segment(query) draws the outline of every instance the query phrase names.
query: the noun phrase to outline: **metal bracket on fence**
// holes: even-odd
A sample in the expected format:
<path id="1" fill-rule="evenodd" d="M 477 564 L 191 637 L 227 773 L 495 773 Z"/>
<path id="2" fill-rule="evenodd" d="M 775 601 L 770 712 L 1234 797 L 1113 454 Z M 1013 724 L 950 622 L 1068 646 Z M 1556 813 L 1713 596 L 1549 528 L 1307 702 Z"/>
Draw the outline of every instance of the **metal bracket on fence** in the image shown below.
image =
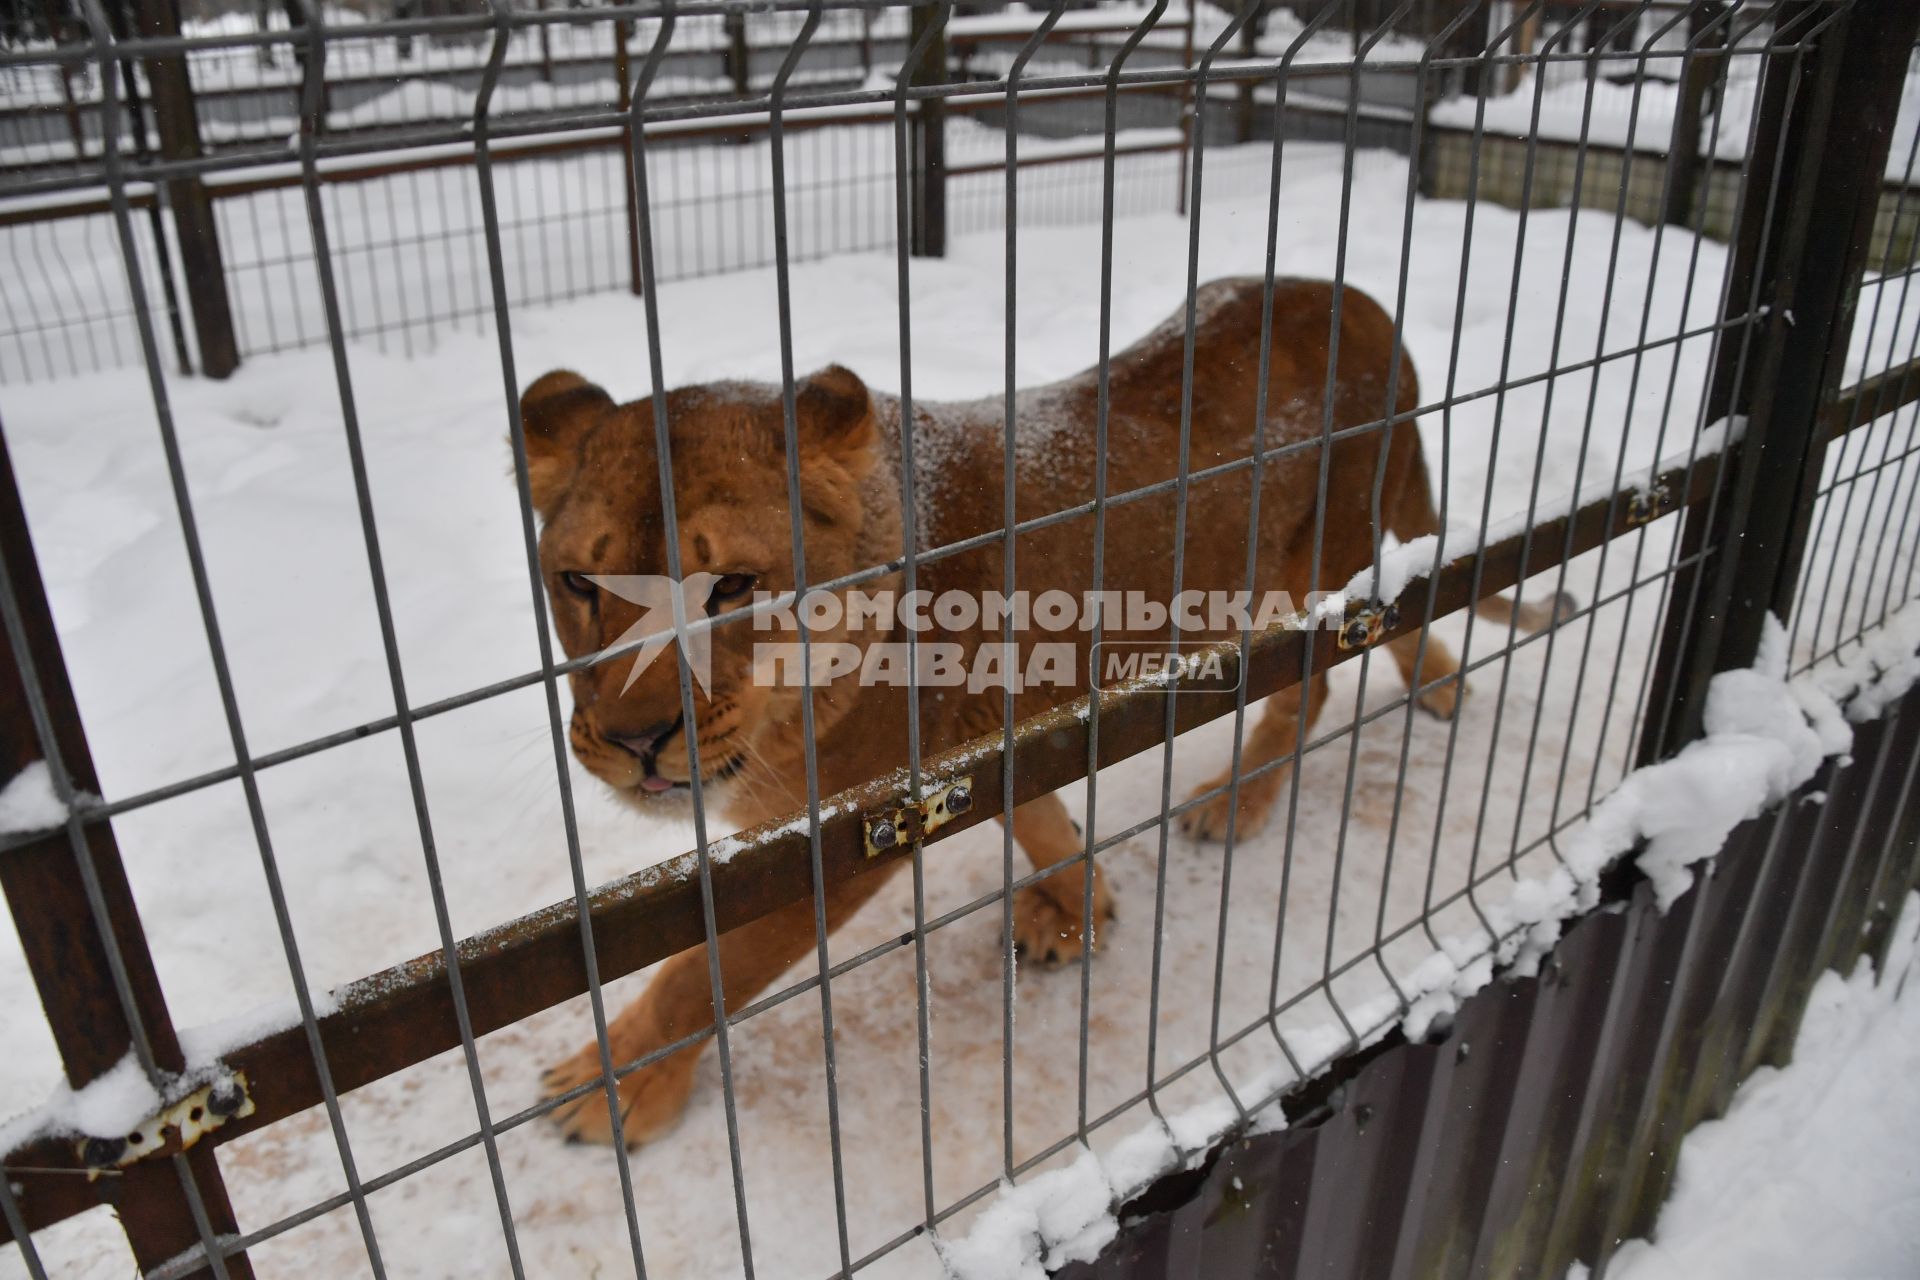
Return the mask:
<path id="1" fill-rule="evenodd" d="M 88 1137 L 76 1144 L 91 1181 L 103 1173 L 163 1154 L 172 1155 L 192 1148 L 202 1137 L 233 1119 L 250 1115 L 256 1110 L 243 1071 L 224 1075 L 161 1110 L 122 1137 Z"/>
<path id="2" fill-rule="evenodd" d="M 1676 504 L 1671 490 L 1662 482 L 1656 481 L 1649 489 L 1636 493 L 1630 498 L 1626 514 L 1628 527 L 1638 527 L 1646 525 L 1676 509 Z"/>
<path id="3" fill-rule="evenodd" d="M 971 777 L 961 777 L 945 784 L 921 801 L 890 809 L 867 817 L 864 821 L 866 855 L 870 858 L 921 839 L 972 809 Z"/>
<path id="4" fill-rule="evenodd" d="M 1367 648 L 1379 642 L 1384 635 L 1398 627 L 1401 615 L 1396 604 L 1389 603 L 1382 606 L 1371 606 L 1355 602 L 1349 605 L 1347 617 L 1337 634 L 1337 644 L 1340 649 L 1349 651 Z"/>

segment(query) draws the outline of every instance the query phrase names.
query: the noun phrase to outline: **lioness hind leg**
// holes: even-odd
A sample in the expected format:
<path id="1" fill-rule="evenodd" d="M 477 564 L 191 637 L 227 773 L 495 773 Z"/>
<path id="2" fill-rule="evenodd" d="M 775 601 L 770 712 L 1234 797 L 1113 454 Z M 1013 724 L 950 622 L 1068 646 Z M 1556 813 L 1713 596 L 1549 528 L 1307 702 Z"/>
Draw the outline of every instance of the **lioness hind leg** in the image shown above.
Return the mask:
<path id="1" fill-rule="evenodd" d="M 1092 874 L 1093 930 L 1084 947 L 1096 947 L 1100 940 L 1100 925 L 1115 918 L 1112 899 L 1098 868 L 1082 863 L 1063 869 L 1016 892 L 1013 928 L 1015 944 L 1029 961 L 1052 967 L 1081 956 L 1086 933 L 1087 875 Z M 1057 794 L 1049 794 L 1015 808 L 1012 818 L 1013 834 L 1037 870 L 1043 870 L 1085 851 L 1085 840 Z"/>
<path id="2" fill-rule="evenodd" d="M 1187 810 L 1180 819 L 1183 830 L 1193 838 L 1209 840 L 1226 839 L 1229 813 L 1237 813 L 1233 824 L 1236 840 L 1262 828 L 1281 792 L 1289 771 L 1284 766 L 1253 773 L 1260 766 L 1285 757 L 1294 751 L 1300 740 L 1302 722 L 1309 732 L 1329 694 L 1325 675 L 1316 675 L 1310 682 L 1303 709 L 1299 686 L 1278 692 L 1267 699 L 1265 711 L 1243 744 L 1237 802 L 1230 786 L 1233 777 L 1231 768 L 1195 789 L 1195 796 L 1217 790 L 1221 793 Z"/>
<path id="3" fill-rule="evenodd" d="M 1448 646 L 1428 629 L 1410 633 L 1391 641 L 1388 647 L 1410 689 L 1415 692 L 1417 705 L 1441 720 L 1452 720 L 1468 692 L 1465 680 L 1459 676 L 1458 661 Z M 1425 650 L 1422 656 L 1423 635 Z"/>

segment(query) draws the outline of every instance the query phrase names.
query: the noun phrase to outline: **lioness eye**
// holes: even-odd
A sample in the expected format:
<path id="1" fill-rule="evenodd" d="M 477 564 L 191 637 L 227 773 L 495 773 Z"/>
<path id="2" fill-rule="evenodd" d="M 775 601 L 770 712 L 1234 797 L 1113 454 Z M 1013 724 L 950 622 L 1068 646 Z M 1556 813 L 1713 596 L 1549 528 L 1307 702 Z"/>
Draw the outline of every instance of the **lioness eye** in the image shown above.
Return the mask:
<path id="1" fill-rule="evenodd" d="M 596 585 L 587 574 L 577 571 L 566 571 L 559 575 L 560 581 L 570 592 L 588 599 L 596 598 L 597 593 Z"/>
<path id="2" fill-rule="evenodd" d="M 732 573 L 720 577 L 712 586 L 709 598 L 709 605 L 726 603 L 742 598 L 753 588 L 756 579 L 752 574 Z"/>

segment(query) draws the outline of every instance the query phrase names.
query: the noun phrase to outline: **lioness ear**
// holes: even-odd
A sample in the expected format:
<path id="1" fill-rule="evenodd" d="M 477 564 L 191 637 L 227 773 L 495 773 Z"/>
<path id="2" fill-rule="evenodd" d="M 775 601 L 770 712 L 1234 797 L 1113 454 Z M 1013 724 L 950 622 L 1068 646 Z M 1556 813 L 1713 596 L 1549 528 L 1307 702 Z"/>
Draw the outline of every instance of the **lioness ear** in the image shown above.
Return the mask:
<path id="1" fill-rule="evenodd" d="M 579 465 L 579 441 L 613 403 L 609 394 L 572 371 L 558 370 L 543 375 L 526 389 L 520 405 L 527 455 L 531 498 L 534 508 L 544 519 L 564 495 Z"/>
<path id="2" fill-rule="evenodd" d="M 859 376 L 838 365 L 830 365 L 805 378 L 796 389 L 796 412 L 801 446 L 804 452 L 832 458 L 858 480 L 873 467 L 877 431 L 870 392 Z"/>

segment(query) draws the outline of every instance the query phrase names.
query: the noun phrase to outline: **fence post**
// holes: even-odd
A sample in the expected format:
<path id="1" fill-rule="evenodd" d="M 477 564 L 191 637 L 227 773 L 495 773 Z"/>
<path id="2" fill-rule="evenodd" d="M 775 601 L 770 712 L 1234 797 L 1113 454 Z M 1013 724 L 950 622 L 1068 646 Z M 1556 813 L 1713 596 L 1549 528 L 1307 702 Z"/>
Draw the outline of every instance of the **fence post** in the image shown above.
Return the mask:
<path id="1" fill-rule="evenodd" d="M 722 17 L 727 41 L 725 59 L 726 71 L 735 93 L 743 99 L 751 95 L 751 51 L 748 43 L 745 13 L 729 12 Z"/>
<path id="2" fill-rule="evenodd" d="M 86 135 L 73 86 L 73 69 L 71 63 L 61 62 L 58 71 L 61 82 L 65 116 L 70 136 L 74 146 L 76 160 L 84 160 L 86 153 Z M 48 40 L 57 45 L 66 37 L 65 25 L 55 0 L 40 0 Z"/>
<path id="3" fill-rule="evenodd" d="M 172 179 L 165 184 L 186 277 L 186 286 L 203 373 L 217 380 L 229 376 L 240 363 L 216 220 L 204 183 L 197 175 Z M 144 59 L 162 158 L 168 162 L 199 159 L 201 148 L 190 77 L 184 56 L 173 53 Z M 135 0 L 135 17 L 141 35 L 151 38 L 177 38 L 180 34 L 179 14 L 174 0 Z M 118 127 L 111 120 L 104 127 Z"/>
<path id="4" fill-rule="evenodd" d="M 174 276 L 172 253 L 166 239 L 163 213 L 158 202 L 147 202 L 146 208 L 162 290 L 166 303 L 168 326 L 180 372 L 184 377 L 194 373 Z M 123 100 L 132 128 L 135 155 L 144 162 L 150 158 L 142 93 L 130 62 L 124 60 L 119 63 Z M 108 12 L 116 39 L 128 37 L 125 14 L 119 5 Z M 112 68 L 102 68 L 102 75 L 112 74 Z"/>
<path id="5" fill-rule="evenodd" d="M 160 1070 L 178 1073 L 185 1064 L 110 825 L 98 821 L 85 825 L 83 839 L 111 929 L 113 948 L 100 929 L 77 860 L 77 847 L 64 826 L 0 855 L 0 884 L 70 1087 L 79 1089 L 114 1068 L 130 1051 L 135 1035 L 117 991 L 111 959 L 116 948 L 136 1014 Z M 0 437 L 0 587 L 6 599 L 6 628 L 0 631 L 0 775 L 10 781 L 45 755 L 35 726 L 32 693 L 37 688 L 65 771 L 76 790 L 97 795 L 99 786 L 59 645 L 4 438 Z M 201 1243 L 183 1178 L 170 1159 L 136 1160 L 117 1176 L 101 1176 L 93 1184 L 102 1201 L 113 1206 L 143 1273 Z M 235 1235 L 237 1228 L 211 1144 L 193 1148 L 184 1158 L 215 1235 Z M 40 1222 L 32 1171 L 8 1168 L 28 1227 Z M 232 1280 L 251 1280 L 249 1260 L 242 1253 L 225 1259 Z"/>
<path id="6" fill-rule="evenodd" d="M 946 245 L 946 167 L 944 157 L 945 99 L 927 98 L 918 102 L 911 129 L 913 174 L 910 190 L 912 196 L 911 251 L 916 256 L 944 257 Z M 942 22 L 913 72 L 912 85 L 941 85 L 948 80 L 947 38 Z M 918 42 L 928 25 L 940 19 L 938 6 L 913 8 L 910 21 L 909 47 Z"/>
<path id="7" fill-rule="evenodd" d="M 1785 617 L 1793 600 L 1825 452 L 1818 413 L 1838 388 L 1905 71 L 1920 23 L 1920 8 L 1905 0 L 1864 0 L 1817 36 L 1796 95 L 1789 58 L 1776 54 L 1765 69 L 1744 213 L 1729 267 L 1728 319 L 1756 303 L 1765 313 L 1717 336 L 1704 420 L 1747 419 L 1735 460 L 1710 501 L 1688 511 L 1682 533 L 1682 558 L 1710 552 L 1674 575 L 1639 748 L 1641 764 L 1667 757 L 1699 734 L 1708 683 L 1714 673 L 1752 664 L 1769 614 Z M 1782 22 L 1817 16 L 1804 0 L 1785 9 Z"/>
<path id="8" fill-rule="evenodd" d="M 539 49 L 542 81 L 546 83 L 553 83 L 554 71 L 550 24 L 541 23 L 538 28 Z M 547 10 L 547 0 L 538 0 L 534 8 L 543 13 Z"/>
<path id="9" fill-rule="evenodd" d="M 1701 198 L 1702 147 L 1701 132 L 1708 95 L 1724 76 L 1725 58 L 1712 53 L 1724 45 L 1726 24 L 1717 25 L 1702 39 L 1701 30 L 1720 16 L 1721 4 L 1704 4 L 1689 13 L 1687 26 L 1688 48 L 1692 50 L 1697 39 L 1700 47 L 1684 61 L 1669 155 L 1671 175 L 1661 219 L 1666 224 L 1683 227 L 1690 226 L 1697 200 Z"/>

